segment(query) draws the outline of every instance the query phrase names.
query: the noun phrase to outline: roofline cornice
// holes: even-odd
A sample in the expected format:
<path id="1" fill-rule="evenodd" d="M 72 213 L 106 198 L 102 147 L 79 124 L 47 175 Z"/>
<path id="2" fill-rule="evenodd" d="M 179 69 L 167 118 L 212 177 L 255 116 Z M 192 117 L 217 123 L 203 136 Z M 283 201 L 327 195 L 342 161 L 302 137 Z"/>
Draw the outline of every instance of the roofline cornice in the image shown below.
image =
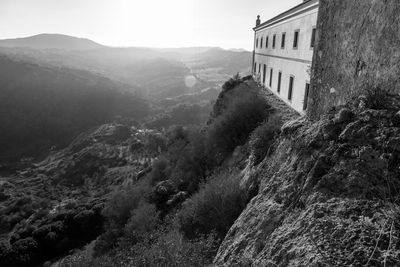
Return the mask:
<path id="1" fill-rule="evenodd" d="M 303 13 L 308 11 L 319 7 L 319 0 L 308 0 L 272 18 L 253 28 L 254 32 L 265 28 L 280 22 L 292 17 Z M 310 8 L 305 8 L 308 7 Z"/>

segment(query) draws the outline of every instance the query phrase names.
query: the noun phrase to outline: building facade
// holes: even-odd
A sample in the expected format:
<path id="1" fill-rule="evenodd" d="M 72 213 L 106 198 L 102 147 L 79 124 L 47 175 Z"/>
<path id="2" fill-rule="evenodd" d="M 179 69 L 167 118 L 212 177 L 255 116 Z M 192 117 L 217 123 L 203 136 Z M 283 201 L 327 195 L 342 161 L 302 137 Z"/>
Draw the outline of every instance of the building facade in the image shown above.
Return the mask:
<path id="1" fill-rule="evenodd" d="M 253 75 L 256 80 L 275 94 L 291 107 L 300 113 L 304 113 L 307 109 L 308 105 L 307 101 L 310 89 L 310 77 L 312 61 L 316 38 L 316 28 L 319 5 L 319 0 L 307 0 L 297 6 L 273 18 L 262 23 L 258 16 L 254 30 L 253 71 Z"/>

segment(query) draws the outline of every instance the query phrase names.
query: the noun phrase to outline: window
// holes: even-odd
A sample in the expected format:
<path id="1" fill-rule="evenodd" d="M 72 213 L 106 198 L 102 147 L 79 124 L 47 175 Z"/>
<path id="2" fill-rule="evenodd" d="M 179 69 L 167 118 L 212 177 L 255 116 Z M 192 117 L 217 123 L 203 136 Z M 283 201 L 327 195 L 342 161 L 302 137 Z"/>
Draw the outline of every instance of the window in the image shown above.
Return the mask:
<path id="1" fill-rule="evenodd" d="M 258 48 L 258 37 L 256 40 L 256 48 Z"/>
<path id="2" fill-rule="evenodd" d="M 289 84 L 288 99 L 290 102 L 292 99 L 293 88 L 294 82 L 294 76 L 290 76 Z"/>
<path id="3" fill-rule="evenodd" d="M 275 34 L 273 35 L 272 48 L 274 49 L 275 48 L 276 40 L 276 35 Z"/>
<path id="4" fill-rule="evenodd" d="M 266 40 L 266 48 L 268 48 L 269 38 L 267 35 Z"/>
<path id="5" fill-rule="evenodd" d="M 303 106 L 303 110 L 306 110 L 308 105 L 308 100 L 310 85 L 309 83 L 306 83 L 304 98 Z"/>
<path id="6" fill-rule="evenodd" d="M 273 74 L 273 70 L 271 67 L 270 72 L 270 76 L 269 85 L 272 89 L 272 82 Z"/>
<path id="7" fill-rule="evenodd" d="M 263 45 L 263 38 L 262 36 L 260 43 L 260 49 L 262 49 Z"/>
<path id="8" fill-rule="evenodd" d="M 258 74 L 259 73 L 261 72 L 261 64 L 259 64 Z"/>
<path id="9" fill-rule="evenodd" d="M 278 79 L 277 92 L 280 93 L 281 85 L 282 72 L 279 72 L 278 75 Z"/>
<path id="10" fill-rule="evenodd" d="M 298 44 L 299 34 L 300 30 L 296 30 L 294 33 L 293 46 L 294 49 L 297 49 L 298 48 Z"/>
<path id="11" fill-rule="evenodd" d="M 263 84 L 265 84 L 266 74 L 266 66 L 264 63 L 263 70 Z"/>
<path id="12" fill-rule="evenodd" d="M 311 43 L 311 48 L 314 48 L 315 44 L 316 33 L 316 29 L 315 26 L 312 30 Z"/>
<path id="13" fill-rule="evenodd" d="M 281 44 L 281 48 L 284 49 L 285 47 L 285 41 L 286 33 L 282 33 Z"/>
<path id="14" fill-rule="evenodd" d="M 257 71 L 257 63 L 255 61 L 254 66 L 254 73 L 258 72 Z"/>

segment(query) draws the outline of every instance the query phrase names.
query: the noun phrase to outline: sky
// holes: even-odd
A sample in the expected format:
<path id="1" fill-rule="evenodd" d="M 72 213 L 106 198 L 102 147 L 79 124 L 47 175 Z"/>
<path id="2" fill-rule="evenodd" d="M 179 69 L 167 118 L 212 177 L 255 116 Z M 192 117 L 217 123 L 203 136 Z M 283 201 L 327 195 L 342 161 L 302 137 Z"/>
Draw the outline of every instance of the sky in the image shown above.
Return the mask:
<path id="1" fill-rule="evenodd" d="M 105 45 L 123 47 L 129 46 L 152 47 L 175 47 L 216 46 L 224 48 L 243 48 L 252 51 L 253 35 L 252 29 L 255 25 L 256 16 L 260 14 L 262 22 L 302 2 L 302 0 L 139 0 L 0 0 L 0 39 L 14 38 L 30 36 L 42 33 L 57 33 L 87 38 Z"/>

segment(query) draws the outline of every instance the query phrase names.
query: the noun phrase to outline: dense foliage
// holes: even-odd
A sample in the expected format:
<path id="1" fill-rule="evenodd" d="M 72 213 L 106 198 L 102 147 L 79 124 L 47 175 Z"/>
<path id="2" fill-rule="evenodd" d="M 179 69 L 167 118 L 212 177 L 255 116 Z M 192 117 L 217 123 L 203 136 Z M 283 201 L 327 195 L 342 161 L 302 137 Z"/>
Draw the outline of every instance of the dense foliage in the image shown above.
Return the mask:
<path id="1" fill-rule="evenodd" d="M 57 163 L 50 160 L 43 166 L 57 178 L 52 181 L 67 186 L 86 186 L 91 189 L 97 184 L 119 183 L 107 197 L 104 206 L 86 204 L 83 209 L 76 205 L 67 205 L 50 217 L 51 206 L 46 208 L 43 219 L 37 220 L 33 230 L 24 221 L 9 241 L 0 242 L 0 259 L 22 266 L 39 263 L 61 255 L 70 249 L 79 247 L 96 238 L 89 246 L 61 260 L 61 266 L 203 266 L 211 263 L 220 243 L 249 200 L 247 195 L 240 186 L 239 167 L 244 165 L 249 153 L 247 148 L 254 138 L 250 134 L 265 121 L 275 121 L 271 116 L 273 111 L 263 98 L 236 76 L 233 86 L 221 93 L 217 102 L 218 113 L 213 113 L 207 125 L 201 128 L 174 126 L 160 132 L 133 128 L 120 125 L 107 125 L 100 127 L 91 134 L 79 136 L 64 152 L 68 157 L 57 158 Z M 135 164 L 140 167 L 137 175 L 127 174 L 135 170 Z M 72 179 L 82 181 L 78 184 L 63 183 Z M 143 157 L 151 158 L 151 163 L 140 163 Z M 260 151 L 265 141 L 256 143 Z M 92 199 L 93 191 L 87 191 L 88 199 Z M 24 205 L 30 201 L 22 199 L 20 205 Z M 22 218 L 28 218 L 30 214 L 21 213 Z M 266 138 L 274 138 L 272 133 Z M 75 240 L 80 235 L 81 239 Z"/>
<path id="2" fill-rule="evenodd" d="M 100 213 L 102 208 L 101 204 L 95 202 L 87 205 L 75 206 L 70 206 L 59 212 L 57 216 L 37 218 L 34 224 L 28 225 L 26 221 L 17 225 L 10 239 L 10 242 L 0 239 L 0 266 L 19 267 L 36 265 L 72 249 L 83 245 L 92 240 L 102 232 L 103 218 Z"/>
<path id="3" fill-rule="evenodd" d="M 219 244 L 248 201 L 247 196 L 239 186 L 240 178 L 238 169 L 232 167 L 226 161 L 237 147 L 248 143 L 251 132 L 270 116 L 273 111 L 263 98 L 237 79 L 237 84 L 220 95 L 218 102 L 220 106 L 218 115 L 214 114 L 206 128 L 199 129 L 176 126 L 165 132 L 167 149 L 152 165 L 150 171 L 137 183 L 116 191 L 102 212 L 106 219 L 106 231 L 97 241 L 94 249 L 97 255 L 127 260 L 130 264 L 148 266 L 160 265 L 185 266 L 201 266 L 210 262 Z M 271 131 L 275 131 L 278 124 L 271 117 Z M 97 260 L 77 255 L 91 262 Z M 274 138 L 273 133 L 265 138 Z M 75 257 L 68 260 L 77 260 Z"/>
<path id="4" fill-rule="evenodd" d="M 255 165 L 261 162 L 270 151 L 270 149 L 275 139 L 278 135 L 282 126 L 282 122 L 278 115 L 271 116 L 264 122 L 253 131 L 250 138 L 249 145 L 249 149 L 251 153 L 251 159 Z"/>
<path id="5" fill-rule="evenodd" d="M 218 174 L 213 175 L 207 183 L 195 194 L 188 200 L 178 214 L 180 228 L 187 237 L 193 238 L 201 234 L 209 234 L 215 232 L 219 238 L 223 238 L 235 220 L 244 208 L 247 202 L 246 196 L 239 186 L 240 179 L 237 170 L 226 170 Z"/>

